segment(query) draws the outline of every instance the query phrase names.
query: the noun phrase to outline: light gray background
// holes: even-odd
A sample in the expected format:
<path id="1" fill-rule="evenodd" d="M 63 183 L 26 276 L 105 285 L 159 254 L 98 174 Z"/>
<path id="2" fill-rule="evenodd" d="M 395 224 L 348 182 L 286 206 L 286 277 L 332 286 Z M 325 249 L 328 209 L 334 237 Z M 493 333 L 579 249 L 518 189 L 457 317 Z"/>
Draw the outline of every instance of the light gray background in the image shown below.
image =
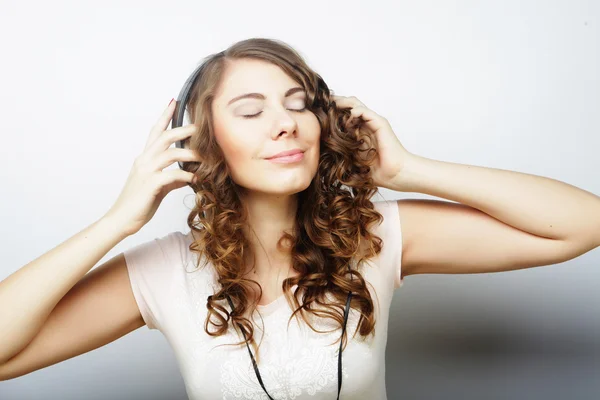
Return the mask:
<path id="1" fill-rule="evenodd" d="M 288 2 L 266 1 L 107 1 L 15 1 L 0 1 L 0 110 L 2 125 L 0 152 L 0 232 L 2 239 L 1 279 L 91 224 L 106 212 L 118 196 L 134 160 L 143 147 L 150 128 L 201 58 L 246 37 L 261 36 L 281 39 L 296 47 L 339 95 L 354 96 L 388 119 L 407 150 L 434 159 L 514 170 L 552 177 L 600 195 L 600 149 L 599 7 L 598 1 L 306 1 Z M 600 265 L 600 249 L 559 265 L 495 274 L 410 276 L 394 296 L 387 353 L 387 390 L 389 399 L 600 399 Z M 100 349 L 10 381 L 0 382 L 0 399 L 185 399 L 185 390 L 173 353 L 161 333 L 144 327 Z M 176 230 L 185 231 L 191 191 L 188 187 L 169 194 L 150 223 L 110 251 L 101 262 L 129 247 Z M 381 190 L 386 199 L 429 196 Z"/>

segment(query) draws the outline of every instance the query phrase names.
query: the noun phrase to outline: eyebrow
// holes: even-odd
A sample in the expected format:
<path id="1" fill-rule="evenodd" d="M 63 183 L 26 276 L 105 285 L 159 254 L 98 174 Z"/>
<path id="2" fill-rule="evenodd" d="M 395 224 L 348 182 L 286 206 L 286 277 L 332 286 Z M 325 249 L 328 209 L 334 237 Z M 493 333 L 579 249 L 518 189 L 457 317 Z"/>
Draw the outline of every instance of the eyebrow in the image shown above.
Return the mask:
<path id="1" fill-rule="evenodd" d="M 252 98 L 264 100 L 265 98 L 264 94 L 258 93 L 248 93 L 232 98 L 227 104 L 228 106 L 234 102 L 241 99 L 246 98 Z M 287 90 L 284 97 L 288 97 L 295 93 L 300 91 L 304 91 L 304 88 L 300 87 L 295 87 L 288 90 Z"/>

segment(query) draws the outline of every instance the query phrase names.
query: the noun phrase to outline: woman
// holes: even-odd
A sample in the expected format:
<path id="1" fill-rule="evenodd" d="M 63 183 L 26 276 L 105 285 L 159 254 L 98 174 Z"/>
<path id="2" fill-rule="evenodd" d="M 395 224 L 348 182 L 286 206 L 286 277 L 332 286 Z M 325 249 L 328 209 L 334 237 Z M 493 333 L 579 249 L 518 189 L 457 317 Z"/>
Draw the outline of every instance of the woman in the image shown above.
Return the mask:
<path id="1" fill-rule="evenodd" d="M 556 180 L 509 171 L 436 161 L 406 151 L 387 121 L 354 97 L 333 96 L 322 78 L 308 67 L 300 55 L 284 43 L 266 39 L 248 39 L 210 57 L 187 105 L 192 125 L 166 130 L 176 105 L 172 101 L 150 133 L 144 152 L 137 158 L 120 196 L 103 218 L 0 282 L 0 324 L 4 335 L 0 349 L 0 379 L 11 379 L 100 347 L 146 324 L 151 329 L 158 329 L 169 339 L 178 360 L 190 399 L 237 398 L 334 399 L 342 377 L 341 399 L 385 399 L 385 354 L 389 308 L 394 291 L 408 274 L 497 272 L 558 263 L 578 256 L 600 245 L 600 199 L 592 194 Z M 139 231 L 151 218 L 168 192 L 190 184 L 197 200 L 188 218 L 189 233 L 174 232 L 123 252 L 86 274 L 119 241 Z M 370 202 L 378 187 L 443 197 L 453 202 L 411 199 L 391 202 Z M 177 160 L 186 163 L 185 170 L 162 170 Z M 178 140 L 190 141 L 186 148 L 169 148 Z"/>

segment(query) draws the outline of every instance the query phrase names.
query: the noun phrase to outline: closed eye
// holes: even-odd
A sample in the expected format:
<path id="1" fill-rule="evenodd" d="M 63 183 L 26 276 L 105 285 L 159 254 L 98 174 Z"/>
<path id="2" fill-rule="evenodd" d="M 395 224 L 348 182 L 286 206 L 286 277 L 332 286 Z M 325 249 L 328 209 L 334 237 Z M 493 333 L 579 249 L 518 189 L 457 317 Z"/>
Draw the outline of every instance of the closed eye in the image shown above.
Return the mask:
<path id="1" fill-rule="evenodd" d="M 247 115 L 242 115 L 242 117 L 247 119 L 254 118 L 258 117 L 262 112 L 262 111 L 260 112 L 255 114 Z M 291 111 L 299 112 L 303 112 L 307 110 L 307 109 L 305 106 L 304 108 L 296 110 L 292 109 Z"/>

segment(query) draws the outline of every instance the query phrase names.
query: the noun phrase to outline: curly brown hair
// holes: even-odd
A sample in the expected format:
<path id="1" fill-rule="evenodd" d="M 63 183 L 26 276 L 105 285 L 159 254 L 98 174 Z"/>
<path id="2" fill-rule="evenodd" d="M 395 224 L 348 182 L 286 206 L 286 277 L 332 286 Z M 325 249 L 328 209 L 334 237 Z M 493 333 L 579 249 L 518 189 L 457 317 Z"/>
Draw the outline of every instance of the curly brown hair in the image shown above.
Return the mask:
<path id="1" fill-rule="evenodd" d="M 249 305 L 252 284 L 256 284 L 262 295 L 262 289 L 256 281 L 244 278 L 242 268 L 244 257 L 251 249 L 242 229 L 248 218 L 240 200 L 241 188 L 232 180 L 222 150 L 215 140 L 211 105 L 228 64 L 237 59 L 254 59 L 269 62 L 279 67 L 306 90 L 307 107 L 318 119 L 321 130 L 318 169 L 308 188 L 299 193 L 294 232 L 284 232 L 276 244 L 281 247 L 286 240 L 291 251 L 293 269 L 298 272 L 298 276 L 285 279 L 282 286 L 287 302 L 294 311 L 288 321 L 299 314 L 314 331 L 304 312 L 317 316 L 323 314 L 342 324 L 347 294 L 352 293 L 350 307 L 361 312 L 357 328 L 362 337 L 376 333 L 373 301 L 360 271 L 350 268 L 350 261 L 355 257 L 359 266 L 365 259 L 379 254 L 382 248 L 382 239 L 368 231 L 369 226 L 382 220 L 370 199 L 378 191 L 370 175 L 370 168 L 376 155 L 375 135 L 363 128 L 364 120 L 351 118 L 350 109 L 337 109 L 331 93 L 321 76 L 311 69 L 296 50 L 282 41 L 263 38 L 251 38 L 236 43 L 225 50 L 204 58 L 202 72 L 191 90 L 189 101 L 184 105 L 192 123 L 198 126 L 198 134 L 191 137 L 187 147 L 197 150 L 203 159 L 199 162 L 185 162 L 183 168 L 194 172 L 198 180 L 191 186 L 195 193 L 195 205 L 186 220 L 195 239 L 189 246 L 190 251 L 199 253 L 197 268 L 203 257 L 214 266 L 221 289 L 207 298 L 208 315 L 205 322 L 205 331 L 212 336 L 220 336 L 228 332 L 230 319 L 247 333 L 246 340 L 235 344 L 251 343 L 257 351 L 253 338 L 253 323 L 244 315 L 255 310 L 258 302 L 255 298 Z M 235 305 L 235 312 L 230 313 L 224 302 L 228 295 Z M 331 306 L 324 311 L 315 311 L 312 304 Z M 336 300 L 332 303 L 324 301 L 327 293 Z M 294 285 L 298 286 L 292 297 L 289 292 Z M 345 332 L 342 338 L 345 347 L 347 340 Z M 216 327 L 216 331 L 209 331 L 209 325 Z"/>

